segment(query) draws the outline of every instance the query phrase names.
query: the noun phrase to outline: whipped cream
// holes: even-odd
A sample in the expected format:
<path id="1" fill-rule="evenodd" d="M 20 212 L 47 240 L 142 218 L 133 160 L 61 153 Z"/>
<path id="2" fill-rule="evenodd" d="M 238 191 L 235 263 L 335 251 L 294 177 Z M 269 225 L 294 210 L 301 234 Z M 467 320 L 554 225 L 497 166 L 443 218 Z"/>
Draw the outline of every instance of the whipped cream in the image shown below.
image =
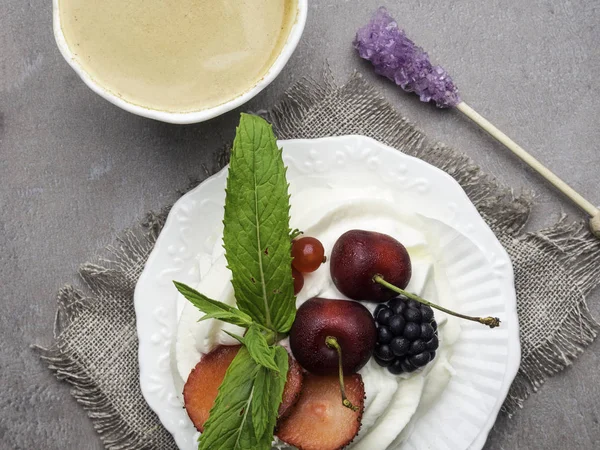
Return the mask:
<path id="1" fill-rule="evenodd" d="M 411 256 L 413 274 L 407 289 L 447 308 L 453 308 L 452 293 L 446 278 L 440 244 L 436 239 L 441 223 L 407 210 L 392 191 L 356 186 L 349 177 L 330 180 L 326 185 L 313 187 L 309 177 L 291 183 L 291 226 L 319 239 L 329 255 L 334 244 L 343 233 L 352 229 L 362 229 L 388 234 L 403 243 Z M 360 432 L 351 445 L 351 449 L 380 450 L 396 447 L 407 439 L 414 423 L 430 406 L 442 392 L 452 376 L 453 370 L 449 362 L 453 344 L 460 334 L 460 325 L 457 319 L 435 310 L 440 343 L 435 360 L 419 372 L 394 376 L 371 360 L 360 370 L 364 383 L 366 396 L 364 413 Z M 238 327 L 215 320 L 199 321 L 203 314 L 181 297 L 180 319 L 174 353 L 173 368 L 178 391 L 202 356 L 218 345 L 236 345 L 237 341 L 226 334 L 223 329 L 240 335 L 244 331 Z M 220 228 L 213 235 L 214 251 L 198 255 L 198 290 L 209 297 L 234 305 L 235 301 L 230 272 L 226 266 Z M 332 282 L 328 261 L 315 272 L 305 275 L 305 284 L 297 299 L 298 308 L 304 301 L 316 296 L 334 299 L 345 299 Z M 362 303 L 373 312 L 377 304 Z M 275 447 L 286 448 L 284 444 L 276 442 Z"/>

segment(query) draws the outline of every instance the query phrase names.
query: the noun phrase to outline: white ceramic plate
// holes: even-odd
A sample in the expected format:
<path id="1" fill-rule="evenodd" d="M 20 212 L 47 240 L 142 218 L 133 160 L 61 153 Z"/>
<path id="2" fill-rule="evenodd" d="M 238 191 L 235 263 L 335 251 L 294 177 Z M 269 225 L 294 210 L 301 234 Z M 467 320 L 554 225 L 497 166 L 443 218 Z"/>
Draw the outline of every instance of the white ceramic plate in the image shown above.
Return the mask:
<path id="1" fill-rule="evenodd" d="M 493 331 L 472 322 L 461 322 L 462 331 L 450 361 L 456 373 L 436 403 L 419 420 L 401 449 L 478 449 L 482 448 L 519 367 L 520 349 L 513 274 L 509 257 L 457 182 L 444 172 L 424 162 L 363 136 L 346 136 L 311 140 L 280 141 L 290 183 L 303 177 L 322 183 L 336 174 L 349 174 L 371 180 L 384 188 L 400 192 L 417 213 L 449 225 L 455 230 L 439 237 L 447 245 L 447 270 L 459 310 L 468 314 L 499 316 L 503 326 Z M 224 169 L 181 198 L 174 206 L 136 287 L 135 302 L 139 343 L 140 378 L 142 393 L 165 427 L 173 434 L 180 450 L 197 449 L 196 432 L 183 407 L 173 375 L 171 352 L 174 345 L 178 316 L 178 295 L 172 284 L 173 279 L 195 285 L 199 279 L 196 254 L 213 250 L 215 230 L 221 225 L 227 173 Z"/>

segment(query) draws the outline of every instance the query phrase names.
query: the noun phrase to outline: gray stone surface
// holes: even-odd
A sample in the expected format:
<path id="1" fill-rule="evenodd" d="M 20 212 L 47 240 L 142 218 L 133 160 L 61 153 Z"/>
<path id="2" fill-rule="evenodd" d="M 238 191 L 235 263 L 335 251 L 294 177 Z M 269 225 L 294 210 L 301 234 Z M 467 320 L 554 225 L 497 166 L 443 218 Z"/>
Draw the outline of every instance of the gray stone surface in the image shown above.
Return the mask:
<path id="1" fill-rule="evenodd" d="M 52 336 L 57 288 L 75 280 L 77 267 L 151 209 L 157 209 L 176 197 L 175 191 L 197 175 L 213 150 L 232 138 L 239 110 L 206 123 L 189 126 L 172 126 L 133 116 L 114 107 L 89 91 L 62 59 L 54 43 L 51 25 L 51 2 L 2 0 L 0 7 L 0 340 L 0 449 L 94 449 L 102 447 L 89 420 L 69 394 L 67 385 L 57 382 L 29 347 L 32 343 L 49 344 Z M 410 35 L 453 73 L 466 101 L 528 149 L 593 202 L 599 205 L 600 133 L 598 114 L 600 105 L 600 6 L 596 0 L 489 0 L 406 1 L 387 4 Z M 307 27 L 299 47 L 278 80 L 242 110 L 267 108 L 295 81 L 306 75 L 316 75 L 327 61 L 340 81 L 358 69 L 423 130 L 432 136 L 466 152 L 485 169 L 516 190 L 533 189 L 538 196 L 531 223 L 531 230 L 553 223 L 563 210 L 575 219 L 582 215 L 510 154 L 455 112 L 439 112 L 372 75 L 370 69 L 354 55 L 350 45 L 354 32 L 380 3 L 376 0 L 311 0 Z M 600 391 L 597 372 L 600 362 L 597 341 L 567 370 L 548 381 L 513 419 L 500 418 L 491 434 L 486 449 L 594 449 L 600 441 Z M 600 291 L 588 298 L 593 313 L 600 314 Z"/>

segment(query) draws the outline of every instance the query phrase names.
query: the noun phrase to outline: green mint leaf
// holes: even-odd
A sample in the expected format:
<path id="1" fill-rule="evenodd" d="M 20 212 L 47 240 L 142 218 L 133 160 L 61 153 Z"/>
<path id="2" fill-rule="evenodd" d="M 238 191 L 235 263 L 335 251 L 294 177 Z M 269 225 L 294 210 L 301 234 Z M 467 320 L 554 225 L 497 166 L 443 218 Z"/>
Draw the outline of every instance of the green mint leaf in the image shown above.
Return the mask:
<path id="1" fill-rule="evenodd" d="M 244 337 L 240 336 L 236 334 L 223 329 L 222 331 L 233 338 L 237 340 L 240 344 L 245 345 L 245 341 Z"/>
<path id="2" fill-rule="evenodd" d="M 265 429 L 266 431 L 272 422 L 271 433 L 264 433 L 260 438 L 256 437 L 253 413 L 253 404 L 264 395 L 262 383 L 256 383 L 258 377 L 263 377 L 261 367 L 252 359 L 246 348 L 242 347 L 232 362 L 227 371 L 214 404 L 211 410 L 203 432 L 200 438 L 198 450 L 270 450 L 276 418 L 276 410 Z"/>
<path id="3" fill-rule="evenodd" d="M 261 332 L 259 328 L 255 325 L 254 325 L 249 328 L 244 337 L 244 342 L 251 356 L 256 363 L 268 369 L 278 372 L 279 369 L 275 361 L 275 352 L 273 348 L 269 346 L 265 336 Z"/>
<path id="4" fill-rule="evenodd" d="M 232 272 L 232 280 L 238 307 L 256 322 L 272 330 L 285 333 L 291 328 L 295 315 L 295 300 L 291 270 L 291 246 L 289 222 L 289 198 L 285 167 L 270 124 L 260 117 L 242 114 L 232 151 L 227 183 L 224 222 L 224 243 L 228 265 Z"/>
<path id="5" fill-rule="evenodd" d="M 278 414 L 279 406 L 281 405 L 289 367 L 289 355 L 287 351 L 284 347 L 278 345 L 274 347 L 275 353 L 275 361 L 279 370 L 278 372 L 270 371 L 274 381 L 275 382 L 270 384 L 273 386 L 270 392 L 270 405 L 271 411 L 269 416 L 272 421 L 272 426 L 274 429 Z"/>
<path id="6" fill-rule="evenodd" d="M 257 397 L 252 406 L 253 423 L 256 438 L 260 440 L 267 431 L 273 430 L 276 423 L 277 415 L 279 407 L 282 401 L 283 393 L 287 377 L 288 367 L 288 355 L 286 350 L 282 346 L 277 346 L 274 350 L 276 363 L 278 367 L 278 371 L 269 370 L 265 366 L 261 367 L 255 383 L 255 391 L 263 394 Z"/>
<path id="7" fill-rule="evenodd" d="M 182 295 L 201 311 L 207 314 L 201 320 L 212 318 L 218 319 L 232 324 L 244 327 L 248 327 L 253 324 L 251 316 L 229 305 L 209 298 L 190 287 L 182 283 L 174 281 L 175 286 Z"/>
<path id="8" fill-rule="evenodd" d="M 245 318 L 241 318 L 239 314 L 232 313 L 224 311 L 215 312 L 206 314 L 199 319 L 198 322 L 201 322 L 206 320 L 213 319 L 219 320 L 237 325 L 244 326 L 248 326 Z"/>
<path id="9" fill-rule="evenodd" d="M 256 392 L 261 392 L 264 394 L 256 397 L 252 404 L 252 412 L 255 437 L 260 440 L 265 433 L 269 422 L 269 412 L 270 394 L 272 387 L 272 382 L 273 378 L 271 375 L 272 371 L 264 367 L 259 368 L 259 373 L 256 378 L 255 385 Z"/>

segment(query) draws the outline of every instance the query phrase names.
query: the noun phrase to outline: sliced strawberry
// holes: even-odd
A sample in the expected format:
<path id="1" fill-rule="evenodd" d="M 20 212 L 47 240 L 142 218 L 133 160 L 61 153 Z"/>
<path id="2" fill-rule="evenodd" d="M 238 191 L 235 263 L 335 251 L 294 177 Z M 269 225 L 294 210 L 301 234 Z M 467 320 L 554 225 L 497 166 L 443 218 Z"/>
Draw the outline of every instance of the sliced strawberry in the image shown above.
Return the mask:
<path id="1" fill-rule="evenodd" d="M 190 418 L 198 430 L 202 432 L 210 412 L 218 393 L 218 389 L 225 376 L 226 371 L 239 350 L 241 346 L 219 346 L 209 353 L 203 356 L 201 360 L 195 367 L 190 374 L 184 388 L 183 394 L 185 407 Z"/>
<path id="2" fill-rule="evenodd" d="M 224 378 L 227 370 L 241 346 L 220 346 L 204 356 L 191 372 L 185 385 L 183 393 L 185 407 L 190 418 L 197 429 L 202 432 L 218 393 L 218 389 Z M 290 357 L 289 362 L 289 368 L 286 385 L 284 390 L 282 403 L 279 409 L 279 416 L 284 417 L 289 413 L 299 397 L 303 382 L 303 372 L 298 363 Z"/>
<path id="3" fill-rule="evenodd" d="M 351 403 L 359 408 L 357 412 L 343 406 L 340 391 L 339 378 L 335 376 L 318 376 L 306 373 L 299 400 L 287 418 L 280 423 L 276 434 L 283 441 L 302 450 L 335 450 L 343 448 L 351 442 L 359 431 L 364 407 L 364 388 L 362 377 L 358 374 L 344 377 L 346 394 Z"/>
<path id="4" fill-rule="evenodd" d="M 303 384 L 304 376 L 303 370 L 294 358 L 289 357 L 289 368 L 286 383 L 283 394 L 282 402 L 278 410 L 279 420 L 286 418 L 292 411 L 300 396 Z"/>

